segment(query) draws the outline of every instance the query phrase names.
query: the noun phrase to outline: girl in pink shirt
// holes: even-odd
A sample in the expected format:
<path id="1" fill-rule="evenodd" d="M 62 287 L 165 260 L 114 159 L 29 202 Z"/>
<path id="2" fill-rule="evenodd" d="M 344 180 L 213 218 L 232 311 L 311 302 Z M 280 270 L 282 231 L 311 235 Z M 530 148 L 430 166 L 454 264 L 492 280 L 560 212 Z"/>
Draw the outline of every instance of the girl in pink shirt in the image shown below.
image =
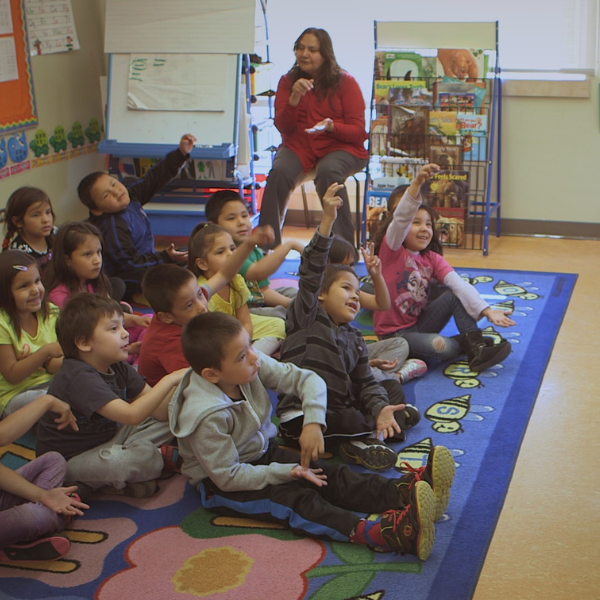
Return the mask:
<path id="1" fill-rule="evenodd" d="M 403 195 L 396 208 L 383 221 L 376 240 L 376 249 L 381 260 L 382 271 L 393 304 L 389 310 L 374 312 L 374 330 L 381 339 L 400 335 L 409 343 L 409 356 L 422 359 L 452 360 L 462 353 L 467 355 L 470 369 L 477 373 L 503 361 L 510 353 L 511 345 L 503 338 L 496 346 L 490 338 L 484 337 L 476 322 L 484 316 L 495 326 L 507 327 L 516 324 L 506 312 L 491 308 L 472 285 L 462 279 L 442 256 L 442 248 L 435 229 L 436 213 L 432 208 L 422 203 L 419 189 L 439 167 L 431 164 L 424 166 Z M 460 335 L 452 337 L 443 336 L 439 333 L 453 316 Z M 428 303 L 431 285 L 435 280 L 447 288 L 434 300 Z M 393 191 L 388 201 L 393 202 L 395 196 Z"/>

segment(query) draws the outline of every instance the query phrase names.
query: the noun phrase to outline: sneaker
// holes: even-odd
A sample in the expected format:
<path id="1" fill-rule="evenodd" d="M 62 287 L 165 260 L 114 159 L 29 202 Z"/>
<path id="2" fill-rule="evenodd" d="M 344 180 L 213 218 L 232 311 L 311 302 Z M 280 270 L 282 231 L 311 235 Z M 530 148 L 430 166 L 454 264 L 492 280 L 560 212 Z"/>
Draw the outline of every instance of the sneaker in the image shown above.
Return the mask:
<path id="1" fill-rule="evenodd" d="M 71 547 L 71 543 L 68 538 L 60 535 L 52 535 L 54 536 L 40 538 L 33 541 L 16 544 L 0 549 L 0 560 L 13 562 L 26 562 L 49 561 L 57 560 L 65 556 L 69 551 Z"/>
<path id="2" fill-rule="evenodd" d="M 427 365 L 424 361 L 417 359 L 407 359 L 397 373 L 401 383 L 404 384 L 413 379 L 423 376 L 427 371 Z"/>
<path id="3" fill-rule="evenodd" d="M 404 410 L 395 412 L 394 414 L 397 421 L 403 431 L 404 431 L 413 427 L 420 422 L 421 418 L 419 410 L 414 406 L 406 402 Z"/>
<path id="4" fill-rule="evenodd" d="M 484 371 L 495 365 L 500 363 L 508 357 L 511 351 L 511 346 L 509 341 L 502 339 L 496 346 L 490 338 L 483 336 L 481 330 L 467 333 L 463 337 L 462 343 L 468 359 L 469 368 L 476 373 Z"/>
<path id="5" fill-rule="evenodd" d="M 139 498 L 145 498 L 150 497 L 155 494 L 158 488 L 156 481 L 150 480 L 151 481 L 137 482 L 127 482 L 124 488 L 117 488 L 111 485 L 105 486 L 97 490 L 101 493 L 111 495 L 125 496 Z"/>
<path id="6" fill-rule="evenodd" d="M 389 469 L 396 464 L 397 457 L 396 452 L 385 443 L 375 438 L 365 438 L 355 440 L 342 442 L 339 446 L 339 453 L 341 458 L 348 463 L 361 465 L 368 469 L 375 471 L 384 471 Z"/>
<path id="7" fill-rule="evenodd" d="M 408 472 L 398 480 L 397 485 L 402 502 L 407 506 L 410 502 L 410 493 L 416 482 L 425 481 L 429 484 L 433 491 L 435 499 L 435 508 L 434 521 L 439 520 L 445 512 L 449 501 L 450 491 L 455 475 L 455 462 L 449 450 L 442 446 L 436 446 L 430 450 L 426 466 L 415 469 L 405 462 L 400 466 Z"/>
<path id="8" fill-rule="evenodd" d="M 389 547 L 402 554 L 412 554 L 425 561 L 429 556 L 435 539 L 435 532 L 433 521 L 435 506 L 435 499 L 433 491 L 426 481 L 418 481 L 410 490 L 410 503 L 402 510 L 388 510 L 381 515 L 381 535 Z"/>

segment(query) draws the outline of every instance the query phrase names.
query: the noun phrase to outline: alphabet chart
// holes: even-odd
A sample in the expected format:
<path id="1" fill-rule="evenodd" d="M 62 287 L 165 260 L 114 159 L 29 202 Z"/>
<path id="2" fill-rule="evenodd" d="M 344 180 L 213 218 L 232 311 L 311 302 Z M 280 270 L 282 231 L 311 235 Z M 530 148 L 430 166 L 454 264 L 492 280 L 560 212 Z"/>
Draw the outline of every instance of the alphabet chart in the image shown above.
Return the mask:
<path id="1" fill-rule="evenodd" d="M 76 50 L 80 48 L 74 22 L 71 0 L 25 0 L 25 11 L 27 23 L 29 40 L 29 50 L 31 56 Z"/>

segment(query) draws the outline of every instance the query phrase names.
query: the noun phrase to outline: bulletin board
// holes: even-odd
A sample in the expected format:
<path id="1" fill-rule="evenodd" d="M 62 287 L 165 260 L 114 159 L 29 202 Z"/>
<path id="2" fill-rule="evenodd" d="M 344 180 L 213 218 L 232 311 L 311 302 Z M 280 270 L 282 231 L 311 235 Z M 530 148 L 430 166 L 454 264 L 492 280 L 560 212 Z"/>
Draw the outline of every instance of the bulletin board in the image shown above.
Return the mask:
<path id="1" fill-rule="evenodd" d="M 0 0 L 0 134 L 21 128 L 38 125 L 38 121 L 28 46 L 27 33 L 24 17 L 24 0 Z"/>

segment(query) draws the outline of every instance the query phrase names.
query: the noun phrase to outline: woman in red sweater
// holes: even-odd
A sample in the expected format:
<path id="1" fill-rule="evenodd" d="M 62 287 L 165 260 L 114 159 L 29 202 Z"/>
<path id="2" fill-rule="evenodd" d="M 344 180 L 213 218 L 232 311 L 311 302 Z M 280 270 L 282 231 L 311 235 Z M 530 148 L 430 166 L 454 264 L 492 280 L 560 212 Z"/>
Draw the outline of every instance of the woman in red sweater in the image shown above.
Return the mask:
<path id="1" fill-rule="evenodd" d="M 367 135 L 365 128 L 365 103 L 360 89 L 354 78 L 340 68 L 336 60 L 330 36 L 324 29 L 307 28 L 294 43 L 296 62 L 289 72 L 280 79 L 275 100 L 275 124 L 282 136 L 282 143 L 275 156 L 263 197 L 260 219 L 260 225 L 271 225 L 275 232 L 275 246 L 281 242 L 281 230 L 291 193 L 304 179 L 307 173 L 315 168 L 315 186 L 320 199 L 333 182 L 343 183 L 351 175 L 362 170 L 367 164 L 368 154 L 364 146 Z M 334 226 L 334 232 L 354 244 L 354 228 L 346 188 L 337 193 L 344 202 Z"/>

